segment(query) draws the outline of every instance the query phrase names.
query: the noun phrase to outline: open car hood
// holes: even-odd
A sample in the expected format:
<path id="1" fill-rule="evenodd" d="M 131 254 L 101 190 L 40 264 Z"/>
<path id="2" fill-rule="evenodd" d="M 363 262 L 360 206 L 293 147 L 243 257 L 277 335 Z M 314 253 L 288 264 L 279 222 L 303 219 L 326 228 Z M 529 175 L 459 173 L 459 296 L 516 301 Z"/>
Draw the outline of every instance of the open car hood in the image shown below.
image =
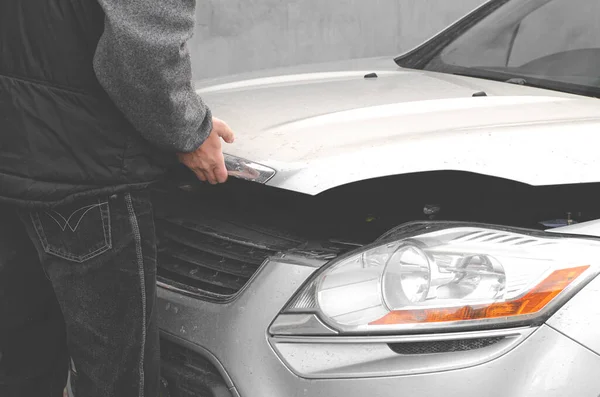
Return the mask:
<path id="1" fill-rule="evenodd" d="M 265 166 L 261 181 L 273 186 L 309 194 L 316 194 L 347 183 L 390 175 L 445 170 L 465 171 L 509 179 L 533 185 L 549 185 L 600 182 L 600 150 L 594 143 L 600 127 L 600 108 L 598 99 L 480 79 L 397 68 L 391 59 L 376 58 L 260 72 L 197 82 L 198 92 L 212 109 L 214 115 L 227 121 L 236 133 L 236 142 L 224 148 L 231 166 L 240 158 Z M 365 78 L 366 73 L 377 73 L 377 78 Z M 484 91 L 488 96 L 472 96 Z"/>

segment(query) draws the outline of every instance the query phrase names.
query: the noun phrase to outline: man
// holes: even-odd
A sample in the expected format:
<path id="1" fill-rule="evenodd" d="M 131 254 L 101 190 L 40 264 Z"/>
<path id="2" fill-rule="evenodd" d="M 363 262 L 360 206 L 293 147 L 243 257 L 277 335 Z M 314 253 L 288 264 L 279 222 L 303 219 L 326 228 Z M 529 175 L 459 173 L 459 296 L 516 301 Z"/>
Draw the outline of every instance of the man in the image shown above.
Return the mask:
<path id="1" fill-rule="evenodd" d="M 71 357 L 77 376 L 73 386 L 76 396 L 157 397 L 159 386 L 159 352 L 155 305 L 156 239 L 148 186 L 161 178 L 166 168 L 178 160 L 192 169 L 201 180 L 216 184 L 227 180 L 220 139 L 233 143 L 233 133 L 225 123 L 212 117 L 211 112 L 193 91 L 187 43 L 194 29 L 195 0 L 1 0 L 0 13 L 0 397 L 62 396 Z"/>

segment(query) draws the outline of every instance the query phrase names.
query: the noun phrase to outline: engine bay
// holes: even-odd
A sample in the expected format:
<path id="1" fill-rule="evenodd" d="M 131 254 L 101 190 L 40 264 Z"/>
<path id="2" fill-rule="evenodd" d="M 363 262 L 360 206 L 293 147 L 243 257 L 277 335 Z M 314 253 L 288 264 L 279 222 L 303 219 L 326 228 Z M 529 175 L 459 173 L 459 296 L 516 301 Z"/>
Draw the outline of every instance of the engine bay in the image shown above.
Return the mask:
<path id="1" fill-rule="evenodd" d="M 229 218 L 241 223 L 258 225 L 314 241 L 335 241 L 360 245 L 370 243 L 387 231 L 403 223 L 422 220 L 474 222 L 543 230 L 600 218 L 600 184 L 586 184 L 536 187 L 508 180 L 470 173 L 444 171 L 386 177 L 349 184 L 312 196 L 293 192 L 232 178 L 224 185 L 212 186 L 196 181 L 193 175 L 178 172 L 163 189 L 169 193 L 170 200 L 178 206 L 202 206 L 211 211 L 227 213 Z"/>

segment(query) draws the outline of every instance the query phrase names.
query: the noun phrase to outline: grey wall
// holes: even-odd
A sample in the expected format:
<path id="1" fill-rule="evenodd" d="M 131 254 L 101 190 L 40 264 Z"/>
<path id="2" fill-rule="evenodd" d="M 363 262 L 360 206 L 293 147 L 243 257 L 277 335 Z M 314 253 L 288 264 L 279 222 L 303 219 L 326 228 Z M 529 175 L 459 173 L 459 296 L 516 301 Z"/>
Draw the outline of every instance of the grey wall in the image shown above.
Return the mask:
<path id="1" fill-rule="evenodd" d="M 218 76 L 279 66 L 355 58 L 397 54 L 408 49 L 434 34 L 485 0 L 197 0 L 197 32 L 190 43 L 195 77 L 202 78 Z"/>

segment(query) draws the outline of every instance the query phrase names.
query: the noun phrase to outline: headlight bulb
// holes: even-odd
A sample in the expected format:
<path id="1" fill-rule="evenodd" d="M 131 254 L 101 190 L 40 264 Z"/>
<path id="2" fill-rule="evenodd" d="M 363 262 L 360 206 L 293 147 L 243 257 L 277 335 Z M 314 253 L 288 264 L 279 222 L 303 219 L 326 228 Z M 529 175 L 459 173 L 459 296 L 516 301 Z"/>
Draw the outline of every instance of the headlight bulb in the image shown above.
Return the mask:
<path id="1" fill-rule="evenodd" d="M 499 261 L 492 257 L 487 255 L 469 255 L 456 260 L 457 266 L 450 271 L 455 275 L 454 280 L 441 285 L 435 289 L 435 297 L 450 300 L 461 300 L 465 301 L 482 300 L 480 301 L 502 299 L 506 291 L 506 276 L 503 268 Z"/>
<path id="2" fill-rule="evenodd" d="M 387 264 L 383 276 L 383 281 L 382 286 L 384 298 L 386 304 L 390 310 L 401 307 L 410 306 L 417 304 L 425 300 L 428 294 L 431 278 L 431 272 L 429 259 L 423 250 L 414 245 L 403 245 L 392 255 Z"/>

